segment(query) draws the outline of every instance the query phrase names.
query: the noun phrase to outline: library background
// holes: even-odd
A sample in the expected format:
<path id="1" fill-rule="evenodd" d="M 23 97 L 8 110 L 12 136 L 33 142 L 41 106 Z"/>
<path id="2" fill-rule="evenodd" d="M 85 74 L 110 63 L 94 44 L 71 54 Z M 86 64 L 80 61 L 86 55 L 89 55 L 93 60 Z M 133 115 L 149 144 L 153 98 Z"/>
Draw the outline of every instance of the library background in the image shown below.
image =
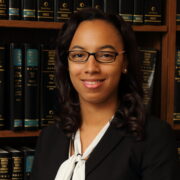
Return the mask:
<path id="1" fill-rule="evenodd" d="M 106 12 L 121 15 L 127 22 L 131 24 L 137 38 L 142 62 L 141 70 L 143 75 L 143 86 L 145 94 L 144 103 L 148 110 L 163 120 L 166 120 L 173 127 L 177 141 L 177 148 L 180 158 L 180 0 L 81 0 L 0 0 L 0 143 L 0 179 L 6 179 L 27 180 L 30 176 L 35 150 L 36 141 L 41 129 L 53 123 L 53 116 L 56 108 L 56 88 L 54 79 L 55 49 L 54 45 L 58 31 L 62 26 L 65 20 L 69 18 L 72 13 L 87 7 L 94 7 L 99 8 Z"/>

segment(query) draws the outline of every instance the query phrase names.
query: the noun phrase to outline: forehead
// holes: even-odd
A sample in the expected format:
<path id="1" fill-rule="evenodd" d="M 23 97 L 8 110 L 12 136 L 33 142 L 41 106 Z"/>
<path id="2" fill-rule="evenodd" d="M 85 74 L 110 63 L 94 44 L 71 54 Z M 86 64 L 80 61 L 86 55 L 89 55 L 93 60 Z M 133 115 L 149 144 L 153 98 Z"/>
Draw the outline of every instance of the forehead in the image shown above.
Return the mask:
<path id="1" fill-rule="evenodd" d="M 71 42 L 71 45 L 75 45 L 73 44 L 80 45 L 95 45 L 97 46 L 98 44 L 102 46 L 102 45 L 106 44 L 110 44 L 116 46 L 122 46 L 123 44 L 122 37 L 119 31 L 110 23 L 104 20 L 89 20 L 87 21 L 83 21 L 78 27 L 75 33 Z"/>

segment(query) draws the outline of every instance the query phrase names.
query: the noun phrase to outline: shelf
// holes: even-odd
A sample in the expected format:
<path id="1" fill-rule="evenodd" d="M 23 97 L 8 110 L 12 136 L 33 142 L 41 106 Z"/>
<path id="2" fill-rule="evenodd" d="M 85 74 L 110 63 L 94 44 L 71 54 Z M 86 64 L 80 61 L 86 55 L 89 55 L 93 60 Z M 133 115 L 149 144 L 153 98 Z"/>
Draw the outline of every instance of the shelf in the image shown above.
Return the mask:
<path id="1" fill-rule="evenodd" d="M 180 31 L 180 25 L 177 25 L 176 28 L 177 31 Z"/>
<path id="2" fill-rule="evenodd" d="M 173 129 L 178 130 L 180 130 L 180 124 L 175 124 Z"/>
<path id="3" fill-rule="evenodd" d="M 134 31 L 141 32 L 167 32 L 168 29 L 166 25 L 159 26 L 157 25 L 158 26 L 152 25 L 134 25 L 132 26 Z"/>
<path id="4" fill-rule="evenodd" d="M 17 132 L 9 130 L 0 130 L 0 138 L 4 138 L 17 137 L 35 137 L 39 135 L 40 131 L 41 130 L 33 131 L 17 131 Z"/>
<path id="5" fill-rule="evenodd" d="M 30 21 L 14 20 L 0 20 L 0 27 L 15 28 L 22 28 L 37 29 L 57 29 L 57 30 L 61 28 L 63 24 L 64 23 L 55 22 L 51 22 L 35 21 Z"/>

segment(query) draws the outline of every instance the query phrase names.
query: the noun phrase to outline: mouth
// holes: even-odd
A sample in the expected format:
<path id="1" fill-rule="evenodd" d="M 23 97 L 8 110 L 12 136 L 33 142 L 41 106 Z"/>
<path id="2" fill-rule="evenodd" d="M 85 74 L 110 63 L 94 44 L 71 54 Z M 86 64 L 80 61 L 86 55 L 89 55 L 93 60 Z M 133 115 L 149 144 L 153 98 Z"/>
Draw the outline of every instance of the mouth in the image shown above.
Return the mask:
<path id="1" fill-rule="evenodd" d="M 105 80 L 106 79 L 102 79 L 98 80 L 82 80 L 83 85 L 87 88 L 92 89 L 98 88 L 98 87 L 102 86 Z"/>

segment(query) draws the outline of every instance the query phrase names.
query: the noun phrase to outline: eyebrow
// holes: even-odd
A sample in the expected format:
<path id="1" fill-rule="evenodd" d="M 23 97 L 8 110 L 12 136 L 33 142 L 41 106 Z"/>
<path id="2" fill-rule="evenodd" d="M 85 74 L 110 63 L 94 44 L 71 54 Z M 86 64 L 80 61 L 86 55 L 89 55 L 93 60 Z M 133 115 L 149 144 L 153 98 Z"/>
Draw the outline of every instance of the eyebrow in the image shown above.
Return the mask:
<path id="1" fill-rule="evenodd" d="M 105 45 L 100 47 L 97 49 L 102 50 L 108 48 L 112 49 L 112 50 L 116 51 L 115 47 L 114 47 L 111 45 Z M 83 50 L 86 49 L 78 45 L 73 46 L 71 49 L 77 49 L 75 48 Z"/>

